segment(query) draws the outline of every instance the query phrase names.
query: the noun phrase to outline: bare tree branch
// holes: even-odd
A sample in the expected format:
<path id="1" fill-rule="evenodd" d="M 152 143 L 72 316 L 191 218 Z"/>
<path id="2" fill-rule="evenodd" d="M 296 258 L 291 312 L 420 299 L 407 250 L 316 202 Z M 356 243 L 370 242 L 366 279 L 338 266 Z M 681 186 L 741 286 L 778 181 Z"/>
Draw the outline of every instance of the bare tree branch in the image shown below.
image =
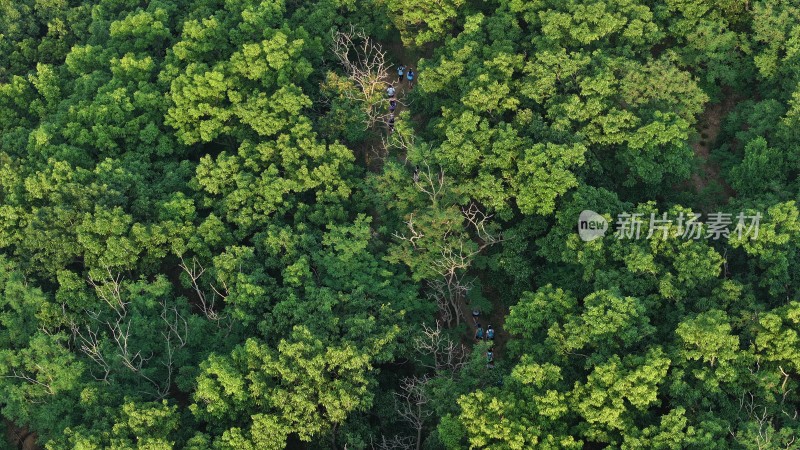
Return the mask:
<path id="1" fill-rule="evenodd" d="M 436 205 L 439 197 L 440 197 L 445 186 L 445 177 L 443 169 L 440 167 L 438 171 L 433 172 L 427 162 L 422 162 L 422 170 L 419 171 L 418 178 L 414 185 L 422 192 L 428 195 L 433 205 Z"/>
<path id="2" fill-rule="evenodd" d="M 432 416 L 433 412 L 426 407 L 430 399 L 425 389 L 426 385 L 430 379 L 427 375 L 420 377 L 409 377 L 402 379 L 400 384 L 401 392 L 395 392 L 396 400 L 396 409 L 401 418 L 410 424 L 412 428 L 416 431 L 416 450 L 420 449 L 422 441 L 422 431 L 428 418 Z"/>
<path id="3" fill-rule="evenodd" d="M 38 379 L 23 372 L 21 373 L 15 369 L 12 371 L 12 375 L 4 375 L 3 378 L 11 378 L 20 379 L 34 385 L 44 388 L 48 395 L 55 395 L 55 391 L 52 387 L 51 383 L 47 383 L 39 381 Z M 52 383 L 52 377 L 50 381 Z"/>
<path id="4" fill-rule="evenodd" d="M 88 282 L 95 290 L 99 298 L 105 301 L 116 313 L 121 318 L 128 314 L 126 309 L 129 303 L 122 300 L 121 286 L 122 278 L 121 274 L 113 275 L 109 267 L 105 267 L 109 277 L 102 280 L 100 284 L 89 275 Z"/>
<path id="5" fill-rule="evenodd" d="M 148 368 L 150 362 L 156 355 L 152 351 L 147 357 L 140 349 L 136 349 L 134 336 L 149 332 L 144 330 L 135 330 L 135 321 L 129 317 L 129 302 L 123 298 L 122 279 L 119 275 L 113 276 L 109 269 L 109 277 L 100 283 L 89 277 L 89 284 L 93 286 L 99 298 L 103 299 L 111 308 L 114 313 L 109 319 L 103 312 L 86 310 L 87 315 L 108 331 L 101 336 L 100 329 L 93 329 L 87 326 L 85 335 L 77 324 L 71 324 L 73 336 L 80 346 L 81 351 L 97 364 L 103 371 L 102 377 L 94 376 L 97 380 L 107 382 L 113 369 L 112 360 L 102 353 L 101 338 L 109 339 L 113 344 L 118 362 L 126 369 L 140 377 L 154 387 L 155 392 L 144 392 L 160 400 L 167 396 L 172 385 L 176 352 L 186 346 L 189 334 L 188 323 L 175 305 L 169 305 L 166 299 L 159 301 L 162 308 L 160 315 L 161 321 L 164 327 L 160 333 L 165 346 L 164 351 L 159 358 L 166 372 L 162 380 L 154 379 Z M 191 269 L 182 261 L 181 267 L 188 273 L 195 289 L 201 297 L 204 311 L 207 316 L 219 318 L 213 309 L 213 300 L 209 303 L 208 298 L 198 285 L 197 280 L 205 270 L 198 264 L 194 264 Z M 221 295 L 215 290 L 215 295 Z"/>
<path id="6" fill-rule="evenodd" d="M 504 241 L 504 237 L 501 235 L 493 235 L 486 230 L 486 226 L 494 215 L 487 215 L 480 210 L 474 202 L 467 208 L 462 208 L 462 212 L 465 218 L 472 228 L 480 241 L 480 246 L 478 251 L 480 251 L 487 247 Z"/>
<path id="7" fill-rule="evenodd" d="M 415 249 L 417 245 L 416 242 L 417 241 L 425 236 L 422 232 L 416 230 L 414 225 L 413 212 L 409 217 L 408 221 L 404 222 L 407 226 L 410 232 L 408 236 L 404 233 L 395 232 L 393 235 L 398 239 L 403 240 L 409 242 Z"/>
<path id="8" fill-rule="evenodd" d="M 334 31 L 332 38 L 332 51 L 339 61 L 348 77 L 354 84 L 355 90 L 346 90 L 342 93 L 348 98 L 362 104 L 362 109 L 367 117 L 365 125 L 368 129 L 379 123 L 388 124 L 388 114 L 382 107 L 385 103 L 385 97 L 384 93 L 387 86 L 386 80 L 389 73 L 389 65 L 386 60 L 386 53 L 379 44 L 374 41 L 363 31 L 356 31 L 355 27 L 351 26 L 347 31 Z"/>
<path id="9" fill-rule="evenodd" d="M 223 300 L 228 296 L 229 292 L 226 284 L 223 282 L 223 289 L 224 293 L 219 291 L 213 284 L 208 284 L 214 293 L 209 297 L 201 287 L 198 281 L 202 277 L 206 270 L 197 260 L 194 256 L 190 267 L 181 256 L 181 262 L 179 266 L 188 277 L 200 303 L 201 312 L 210 320 L 220 323 L 228 318 L 227 314 L 221 315 L 215 308 L 217 296 Z"/>
<path id="10" fill-rule="evenodd" d="M 99 329 L 93 330 L 88 326 L 86 326 L 86 336 L 84 336 L 77 325 L 72 323 L 72 331 L 73 335 L 76 339 L 80 339 L 80 350 L 103 369 L 103 377 L 92 376 L 98 381 L 107 382 L 111 371 L 111 365 L 102 354 L 101 350 L 99 334 Z"/>
<path id="11" fill-rule="evenodd" d="M 451 378 L 467 364 L 469 356 L 469 352 L 468 348 L 459 342 L 456 342 L 444 334 L 439 322 L 437 320 L 435 328 L 431 328 L 425 324 L 422 325 L 422 332 L 416 336 L 414 343 L 416 350 L 423 355 L 433 357 L 433 366 L 422 359 L 417 360 L 421 365 L 435 370 L 438 374 L 448 373 Z"/>
<path id="12" fill-rule="evenodd" d="M 374 450 L 410 450 L 414 448 L 414 444 L 413 437 L 409 436 L 401 437 L 397 436 L 387 439 L 386 436 L 381 436 L 381 439 L 378 443 L 372 442 L 370 447 Z"/>

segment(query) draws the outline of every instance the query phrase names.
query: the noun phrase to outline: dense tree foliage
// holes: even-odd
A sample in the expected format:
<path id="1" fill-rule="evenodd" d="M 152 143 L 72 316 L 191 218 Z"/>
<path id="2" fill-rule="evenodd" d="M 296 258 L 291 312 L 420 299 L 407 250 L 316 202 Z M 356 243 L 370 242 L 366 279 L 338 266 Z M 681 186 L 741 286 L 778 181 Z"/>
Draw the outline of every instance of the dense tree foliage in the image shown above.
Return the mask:
<path id="1" fill-rule="evenodd" d="M 800 7 L 783 0 L 490 0 L 138 1 L 0 0 L 0 413 L 10 432 L 28 430 L 42 449 L 525 449 L 529 448 L 718 449 L 798 448 L 800 435 L 800 205 Z M 583 240 L 575 225 L 585 209 L 601 214 L 610 227 L 601 239 Z M 383 89 L 394 82 L 400 109 L 390 109 Z M 394 73 L 400 63 L 418 73 L 414 85 Z"/>

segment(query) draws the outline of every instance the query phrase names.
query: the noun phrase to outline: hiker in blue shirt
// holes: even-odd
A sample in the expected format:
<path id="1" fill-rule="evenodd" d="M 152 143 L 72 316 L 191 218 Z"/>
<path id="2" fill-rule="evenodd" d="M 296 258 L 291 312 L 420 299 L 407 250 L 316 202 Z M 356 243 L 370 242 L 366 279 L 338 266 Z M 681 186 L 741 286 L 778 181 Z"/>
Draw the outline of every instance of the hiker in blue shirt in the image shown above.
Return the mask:
<path id="1" fill-rule="evenodd" d="M 405 70 L 405 66 L 401 64 L 402 65 L 399 65 L 397 69 L 398 79 L 398 83 L 402 83 L 403 79 L 404 72 Z"/>
<path id="2" fill-rule="evenodd" d="M 476 324 L 477 330 L 476 328 L 475 339 L 478 341 L 482 340 L 484 335 L 484 331 L 480 324 Z"/>
<path id="3" fill-rule="evenodd" d="M 487 340 L 494 340 L 495 331 L 492 327 L 492 325 L 488 325 L 486 332 L 486 336 Z"/>
<path id="4" fill-rule="evenodd" d="M 394 98 L 395 96 L 395 89 L 393 85 L 393 84 L 389 86 L 386 91 L 388 97 L 390 98 Z"/>
<path id="5" fill-rule="evenodd" d="M 409 88 L 413 88 L 414 74 L 413 70 L 410 68 L 409 68 L 406 75 L 407 79 L 409 83 Z"/>
<path id="6" fill-rule="evenodd" d="M 493 368 L 494 366 L 493 351 L 493 347 L 489 348 L 486 354 L 487 358 L 487 367 L 489 368 Z"/>

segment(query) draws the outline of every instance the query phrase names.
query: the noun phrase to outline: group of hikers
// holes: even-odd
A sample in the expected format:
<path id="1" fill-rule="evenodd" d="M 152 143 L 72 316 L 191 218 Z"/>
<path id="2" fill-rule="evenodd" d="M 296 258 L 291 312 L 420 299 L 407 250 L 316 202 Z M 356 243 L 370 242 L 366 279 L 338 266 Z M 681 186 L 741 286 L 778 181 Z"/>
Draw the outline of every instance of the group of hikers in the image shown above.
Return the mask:
<path id="1" fill-rule="evenodd" d="M 474 325 L 476 326 L 475 339 L 479 342 L 484 340 L 493 342 L 495 337 L 495 331 L 491 325 L 488 325 L 485 331 L 478 321 L 480 314 L 479 310 L 475 309 L 472 313 Z M 494 368 L 494 357 L 493 346 L 488 348 L 486 353 L 487 361 L 487 368 Z"/>
<path id="2" fill-rule="evenodd" d="M 472 312 L 473 317 L 473 321 L 476 327 L 475 338 L 478 342 L 485 340 L 494 342 L 495 332 L 492 325 L 488 325 L 485 331 L 478 321 L 481 312 L 477 309 Z M 389 107 L 388 126 L 390 135 L 394 131 L 395 115 L 397 104 L 395 83 L 391 82 L 386 89 L 386 94 L 389 101 Z M 398 84 L 402 84 L 404 75 L 407 81 L 409 89 L 413 88 L 415 74 L 412 68 L 407 68 L 401 64 L 397 66 Z M 494 353 L 493 346 L 490 346 L 486 353 L 488 368 L 494 368 Z M 412 177 L 416 184 L 419 179 L 419 168 L 415 167 Z"/>
<path id="3" fill-rule="evenodd" d="M 389 115 L 388 120 L 389 134 L 394 131 L 395 116 L 394 114 L 397 107 L 396 90 L 394 83 L 390 83 L 386 90 L 386 93 L 389 100 Z M 409 67 L 407 71 L 404 65 L 400 64 L 397 68 L 398 80 L 398 84 L 402 84 L 403 78 L 405 76 L 408 82 L 409 89 L 412 89 L 415 76 L 413 69 Z"/>

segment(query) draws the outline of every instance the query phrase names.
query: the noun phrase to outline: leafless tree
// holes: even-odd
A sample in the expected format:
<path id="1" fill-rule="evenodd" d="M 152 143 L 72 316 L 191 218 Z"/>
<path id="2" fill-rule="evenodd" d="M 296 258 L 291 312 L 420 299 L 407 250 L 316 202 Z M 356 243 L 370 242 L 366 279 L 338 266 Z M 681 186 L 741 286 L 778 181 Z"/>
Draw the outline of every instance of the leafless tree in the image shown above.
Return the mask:
<path id="1" fill-rule="evenodd" d="M 365 162 L 367 167 L 377 172 L 384 166 L 386 159 L 388 155 L 388 151 L 385 145 L 382 146 L 371 145 L 369 151 L 365 152 Z"/>
<path id="2" fill-rule="evenodd" d="M 419 153 L 426 154 L 430 154 L 432 150 L 432 146 L 430 144 L 418 141 L 416 135 L 412 132 L 404 132 L 402 128 L 398 128 L 395 132 L 381 137 L 381 148 L 372 150 L 377 154 L 386 155 L 392 148 L 399 150 L 403 163 L 407 162 L 407 156 L 410 151 L 415 150 Z M 408 107 L 412 104 L 404 99 L 398 99 L 398 104 L 405 107 Z"/>
<path id="3" fill-rule="evenodd" d="M 427 421 L 433 414 L 428 405 L 430 398 L 426 390 L 428 383 L 434 378 L 428 375 L 420 377 L 407 377 L 402 379 L 400 383 L 400 390 L 395 393 L 395 404 L 398 415 L 416 432 L 415 438 L 401 437 L 396 436 L 387 440 L 384 436 L 378 446 L 373 443 L 372 448 L 384 450 L 401 449 L 420 449 L 422 442 L 422 435 Z M 461 344 L 453 341 L 444 333 L 438 321 L 435 328 L 423 324 L 421 333 L 415 337 L 414 342 L 416 349 L 420 354 L 432 357 L 433 363 L 420 360 L 423 366 L 436 370 L 435 376 L 452 376 L 466 365 L 469 356 L 467 348 Z"/>
<path id="4" fill-rule="evenodd" d="M 216 322 L 218 327 L 227 326 L 229 333 L 233 324 L 231 318 L 226 314 L 221 314 L 218 310 L 216 306 L 217 299 L 224 301 L 229 294 L 227 286 L 223 281 L 221 290 L 209 282 L 209 287 L 211 291 L 210 295 L 201 287 L 199 282 L 206 270 L 194 256 L 190 267 L 181 256 L 181 262 L 179 266 L 188 277 L 195 293 L 200 303 L 199 307 L 202 313 L 210 320 Z"/>
<path id="5" fill-rule="evenodd" d="M 412 247 L 416 248 L 418 240 L 422 239 L 425 235 L 420 231 L 416 230 L 415 227 L 413 213 L 410 213 L 409 220 L 405 222 L 405 223 L 410 233 L 407 236 L 405 232 L 403 233 L 395 232 L 394 235 L 397 239 L 407 241 Z"/>
<path id="6" fill-rule="evenodd" d="M 149 331 L 135 329 L 134 322 L 129 316 L 130 301 L 125 299 L 123 293 L 122 276 L 113 274 L 107 267 L 108 277 L 99 281 L 89 277 L 88 283 L 94 288 L 98 297 L 105 301 L 113 312 L 110 317 L 102 312 L 86 310 L 87 315 L 96 322 L 100 324 L 100 328 L 85 327 L 85 332 L 75 322 L 71 325 L 73 336 L 81 351 L 97 364 L 103 371 L 102 377 L 94 377 L 101 381 L 107 381 L 113 367 L 108 357 L 103 354 L 101 340 L 103 335 L 111 342 L 119 361 L 124 368 L 137 375 L 154 387 L 154 391 L 148 393 L 159 399 L 166 397 L 171 387 L 174 374 L 174 360 L 176 352 L 187 345 L 187 338 L 189 334 L 188 323 L 175 305 L 170 305 L 167 299 L 159 301 L 162 308 L 160 316 L 163 327 L 161 333 L 165 347 L 160 362 L 165 368 L 165 375 L 160 381 L 146 374 L 146 370 L 154 354 L 145 355 L 142 350 L 134 348 L 133 339 L 134 334 L 141 334 Z M 105 336 L 100 331 L 101 327 L 106 329 Z"/>
<path id="7" fill-rule="evenodd" d="M 424 193 L 428 195 L 433 205 L 435 206 L 439 197 L 442 193 L 445 183 L 444 172 L 440 169 L 439 173 L 435 175 L 431 172 L 430 167 L 427 163 L 423 163 L 423 170 L 420 170 L 414 183 L 415 187 Z M 395 232 L 394 235 L 398 239 L 407 241 L 416 247 L 415 241 L 423 237 L 424 234 L 415 230 L 413 212 L 405 223 L 411 233 L 408 237 L 403 233 Z"/>
<path id="8" fill-rule="evenodd" d="M 434 280 L 428 282 L 429 291 L 426 296 L 436 304 L 439 312 L 439 317 L 451 327 L 454 318 L 458 317 L 458 310 L 453 310 L 452 297 L 443 288 L 441 280 Z"/>
<path id="9" fill-rule="evenodd" d="M 181 315 L 176 306 L 169 306 L 166 301 L 161 301 L 162 309 L 161 318 L 165 325 L 165 329 L 161 332 L 165 345 L 165 353 L 161 364 L 165 366 L 166 374 L 166 379 L 158 387 L 158 398 L 160 399 L 166 396 L 171 388 L 174 371 L 174 358 L 176 352 L 186 346 L 189 332 L 188 329 L 188 321 Z"/>
<path id="10" fill-rule="evenodd" d="M 493 215 L 487 215 L 481 211 L 479 207 L 474 202 L 467 208 L 462 208 L 462 212 L 470 227 L 477 236 L 480 245 L 477 251 L 480 252 L 485 248 L 503 241 L 504 237 L 501 235 L 496 235 L 492 234 L 486 230 L 486 227 Z"/>
<path id="11" fill-rule="evenodd" d="M 437 171 L 433 171 L 427 162 L 423 162 L 418 175 L 418 180 L 414 183 L 418 190 L 428 195 L 432 205 L 436 206 L 444 190 L 446 181 L 444 171 L 441 167 Z"/>
<path id="12" fill-rule="evenodd" d="M 73 335 L 79 342 L 80 350 L 101 367 L 103 373 L 102 377 L 92 375 L 97 381 L 108 382 L 108 378 L 111 372 L 111 365 L 106 359 L 101 350 L 100 330 L 86 326 L 86 332 L 85 336 L 78 326 L 73 322 L 71 326 Z"/>
<path id="13" fill-rule="evenodd" d="M 388 114 L 382 106 L 387 102 L 385 95 L 386 90 L 389 64 L 386 60 L 386 53 L 379 44 L 362 31 L 358 31 L 351 25 L 346 31 L 333 31 L 332 51 L 339 61 L 348 77 L 353 82 L 355 89 L 342 92 L 346 97 L 362 104 L 362 108 L 367 117 L 365 127 L 370 128 L 379 123 L 388 124 Z"/>
<path id="14" fill-rule="evenodd" d="M 442 247 L 441 252 L 441 257 L 432 263 L 432 269 L 441 277 L 428 281 L 428 297 L 437 303 L 442 320 L 450 326 L 455 318 L 456 325 L 460 323 L 459 302 L 465 297 L 472 285 L 470 281 L 466 280 L 466 274 L 463 269 L 467 268 L 470 262 L 465 254 L 458 256 L 448 247 Z M 424 232 L 418 230 L 412 213 L 406 223 L 408 231 L 403 233 L 395 232 L 394 237 L 409 243 L 413 249 L 417 249 L 419 241 L 425 237 Z"/>
<path id="15" fill-rule="evenodd" d="M 767 406 L 758 404 L 754 395 L 749 393 L 743 393 L 740 399 L 740 411 L 745 411 L 745 416 L 743 422 L 752 422 L 757 427 L 753 432 L 756 446 L 760 450 L 774 449 L 778 448 L 791 449 L 796 448 L 795 443 L 798 437 L 793 434 L 789 437 L 785 437 L 777 435 L 773 426 L 775 419 L 773 415 L 768 412 Z M 729 432 L 735 441 L 740 441 L 745 437 L 741 432 L 737 433 L 729 427 Z M 794 417 L 789 416 L 793 420 L 797 418 L 797 411 L 795 411 Z M 788 415 L 785 410 L 783 413 Z"/>
<path id="16" fill-rule="evenodd" d="M 466 272 L 454 271 L 448 274 L 439 272 L 440 278 L 429 280 L 427 284 L 428 290 L 428 297 L 436 302 L 439 309 L 441 318 L 448 326 L 452 326 L 454 318 L 456 326 L 461 323 L 460 303 L 472 288 L 473 284 L 471 280 L 467 280 L 467 276 Z"/>
<path id="17" fill-rule="evenodd" d="M 401 392 L 395 392 L 398 413 L 416 432 L 416 450 L 420 449 L 422 441 L 422 434 L 426 421 L 434 413 L 426 407 L 430 399 L 425 389 L 430 378 L 426 375 L 422 377 L 408 377 L 403 379 L 400 384 Z"/>
<path id="18" fill-rule="evenodd" d="M 13 378 L 22 380 L 33 385 L 39 386 L 44 389 L 47 394 L 52 396 L 56 394 L 56 393 L 52 385 L 53 381 L 53 377 L 44 369 L 38 364 L 35 365 L 38 376 L 28 374 L 24 372 L 20 372 L 15 369 L 12 370 L 11 375 L 5 375 L 1 378 Z M 43 403 L 40 401 L 29 400 L 33 403 Z M 45 381 L 40 381 L 40 376 L 47 379 Z"/>
<path id="19" fill-rule="evenodd" d="M 387 438 L 386 436 L 382 436 L 379 442 L 372 442 L 370 447 L 374 450 L 410 450 L 414 448 L 413 436 L 395 436 L 391 438 Z"/>
<path id="20" fill-rule="evenodd" d="M 448 374 L 451 378 L 467 364 L 469 356 L 469 351 L 466 346 L 449 338 L 443 331 L 437 320 L 435 328 L 430 327 L 425 324 L 422 325 L 422 331 L 415 336 L 414 343 L 415 348 L 421 355 L 432 357 L 433 361 L 432 365 L 425 360 L 419 358 L 418 362 L 423 366 L 434 370 L 439 374 Z"/>
<path id="21" fill-rule="evenodd" d="M 96 321 L 105 325 L 117 347 L 120 359 L 125 366 L 134 372 L 141 373 L 141 368 L 152 356 L 144 357 L 140 351 L 133 352 L 129 345 L 129 341 L 131 334 L 131 321 L 128 317 L 128 306 L 130 302 L 123 299 L 122 290 L 122 283 L 123 279 L 120 274 L 114 275 L 107 266 L 106 270 L 108 275 L 105 279 L 99 281 L 94 279 L 91 275 L 87 278 L 89 285 L 93 287 L 97 296 L 106 302 L 115 314 L 111 319 L 103 319 L 102 312 L 86 310 L 87 315 Z M 104 359 L 100 354 L 98 332 L 87 328 L 87 335 L 84 336 L 79 328 L 73 323 L 72 330 L 74 335 L 82 341 L 81 350 L 105 369 Z M 106 379 L 108 374 L 103 377 Z"/>
<path id="22" fill-rule="evenodd" d="M 476 256 L 488 247 L 504 241 L 505 237 L 499 234 L 493 234 L 490 230 L 490 221 L 493 216 L 482 211 L 475 202 L 461 209 L 463 220 L 463 228 L 459 230 L 455 223 L 447 223 L 442 235 L 438 237 L 440 241 L 439 257 L 432 260 L 430 269 L 440 276 L 428 282 L 429 297 L 436 302 L 442 319 L 450 326 L 454 319 L 456 325 L 460 324 L 462 316 L 461 305 L 472 287 L 472 282 L 467 276 L 468 270 Z M 442 197 L 446 188 L 446 178 L 444 172 L 440 167 L 438 173 L 434 172 L 426 162 L 416 174 L 414 185 L 422 192 L 428 195 L 433 207 L 436 208 Z M 416 224 L 413 212 L 406 222 L 407 231 L 394 233 L 395 238 L 409 243 L 413 249 L 418 249 L 420 240 L 426 237 L 424 232 Z"/>
<path id="23" fill-rule="evenodd" d="M 474 203 L 468 208 L 461 208 L 467 225 L 467 230 L 476 236 L 477 244 L 460 239 L 453 243 L 448 244 L 440 249 L 440 257 L 433 262 L 433 270 L 439 274 L 440 278 L 430 281 L 429 286 L 439 305 L 446 305 L 451 310 L 447 314 L 443 314 L 443 318 L 455 318 L 456 325 L 460 324 L 461 316 L 461 304 L 472 287 L 472 281 L 467 278 L 467 271 L 475 257 L 486 248 L 504 241 L 504 236 L 490 233 L 486 229 L 488 221 L 492 216 L 484 214 Z"/>
<path id="24" fill-rule="evenodd" d="M 121 318 L 127 315 L 127 307 L 130 302 L 123 301 L 121 292 L 123 279 L 121 274 L 113 275 L 109 266 L 105 268 L 109 277 L 99 283 L 89 275 L 88 282 L 95 290 L 96 294 L 110 306 L 117 316 Z"/>

